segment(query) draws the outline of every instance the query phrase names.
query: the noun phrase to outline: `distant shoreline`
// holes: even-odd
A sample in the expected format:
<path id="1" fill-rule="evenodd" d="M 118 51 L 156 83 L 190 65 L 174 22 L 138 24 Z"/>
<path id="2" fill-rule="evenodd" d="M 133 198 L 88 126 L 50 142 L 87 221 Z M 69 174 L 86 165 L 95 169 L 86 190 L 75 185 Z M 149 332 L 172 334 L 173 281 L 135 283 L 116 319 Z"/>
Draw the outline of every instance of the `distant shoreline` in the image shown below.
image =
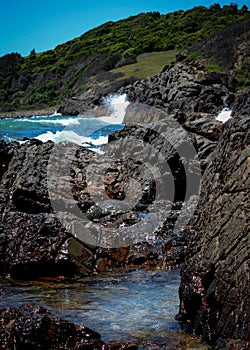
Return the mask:
<path id="1" fill-rule="evenodd" d="M 46 116 L 53 115 L 58 110 L 58 106 L 53 107 L 36 110 L 21 111 L 5 112 L 1 112 L 0 115 L 0 119 L 7 119 L 22 118 L 26 118 L 34 116 Z"/>

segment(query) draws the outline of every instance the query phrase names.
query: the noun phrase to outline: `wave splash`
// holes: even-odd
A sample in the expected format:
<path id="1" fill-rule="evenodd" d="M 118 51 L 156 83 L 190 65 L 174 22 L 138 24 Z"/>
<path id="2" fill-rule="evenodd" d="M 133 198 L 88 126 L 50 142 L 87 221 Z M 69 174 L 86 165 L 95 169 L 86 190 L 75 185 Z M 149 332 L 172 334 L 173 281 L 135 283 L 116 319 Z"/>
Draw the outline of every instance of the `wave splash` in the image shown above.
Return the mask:
<path id="1" fill-rule="evenodd" d="M 95 149 L 108 142 L 108 135 L 114 131 L 123 127 L 122 123 L 125 115 L 126 109 L 129 103 L 126 94 L 121 95 L 111 95 L 107 97 L 105 102 L 112 111 L 110 116 L 96 117 L 92 117 L 87 115 L 83 116 L 62 116 L 59 114 L 55 113 L 49 116 L 36 116 L 17 119 L 4 119 L 0 120 L 0 137 L 6 140 L 7 142 L 14 141 L 22 142 L 23 138 L 35 138 L 40 140 L 43 142 L 52 141 L 56 143 L 65 141 L 66 142 L 72 142 L 86 147 Z"/>
<path id="2" fill-rule="evenodd" d="M 231 117 L 232 111 L 233 110 L 231 110 L 227 107 L 225 107 L 218 115 L 216 118 L 217 121 L 220 121 L 224 123 L 227 121 L 233 117 Z"/>
<path id="3" fill-rule="evenodd" d="M 113 113 L 109 116 L 99 117 L 100 120 L 106 123 L 115 124 L 122 124 L 125 116 L 127 106 L 128 106 L 130 102 L 128 100 L 127 102 L 127 97 L 126 93 L 121 95 L 109 95 L 106 99 L 104 103 L 110 107 Z"/>

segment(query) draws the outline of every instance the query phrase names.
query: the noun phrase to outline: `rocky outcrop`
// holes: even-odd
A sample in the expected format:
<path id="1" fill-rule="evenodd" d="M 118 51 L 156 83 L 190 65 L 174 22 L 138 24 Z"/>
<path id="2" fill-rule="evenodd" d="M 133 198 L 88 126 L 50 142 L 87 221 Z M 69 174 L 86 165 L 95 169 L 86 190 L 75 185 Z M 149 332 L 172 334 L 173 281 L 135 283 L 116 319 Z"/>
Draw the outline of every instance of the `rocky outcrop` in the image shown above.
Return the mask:
<path id="1" fill-rule="evenodd" d="M 116 90 L 118 94 L 127 94 L 129 101 L 134 103 L 128 107 L 125 118 L 125 122 L 131 122 L 135 123 L 140 122 L 144 123 L 153 122 L 163 119 L 166 114 L 176 114 L 177 112 L 194 113 L 210 113 L 217 114 L 224 106 L 224 100 L 229 96 L 228 83 L 228 76 L 225 74 L 211 73 L 207 72 L 203 66 L 197 63 L 178 62 L 177 64 L 166 66 L 160 74 L 148 79 L 144 79 L 135 81 L 132 77 L 129 81 L 124 81 L 122 86 L 118 91 L 118 84 Z M 105 105 L 104 98 L 108 93 L 107 87 L 110 82 L 104 81 L 98 84 L 90 84 L 89 88 L 81 95 L 64 101 L 59 108 L 58 112 L 64 115 L 69 115 L 90 114 L 96 116 L 105 115 L 110 113 L 109 109 Z M 153 106 L 162 109 L 152 111 L 149 106 Z"/>
<path id="2" fill-rule="evenodd" d="M 60 144 L 59 152 L 54 160 L 56 147 L 53 142 L 43 143 L 37 140 L 29 140 L 22 144 L 1 142 L 0 213 L 1 217 L 0 234 L 0 269 L 2 273 L 9 273 L 12 278 L 32 279 L 52 277 L 59 278 L 78 275 L 86 275 L 96 270 L 100 271 L 125 266 L 172 266 L 182 263 L 186 252 L 187 241 L 181 232 L 173 232 L 174 225 L 178 218 L 186 192 L 186 176 L 183 164 L 189 164 L 190 179 L 199 181 L 199 163 L 203 172 L 216 143 L 204 136 L 214 135 L 211 123 L 199 122 L 195 128 L 202 132 L 190 133 L 190 140 L 187 132 L 170 116 L 157 124 L 157 129 L 135 125 L 129 125 L 109 136 L 109 143 L 103 148 L 106 156 L 101 156 L 86 149 L 68 144 Z M 162 208 L 162 219 L 151 230 L 151 211 L 154 206 L 160 210 L 165 204 L 169 210 L 169 218 Z M 186 158 L 181 161 L 179 153 L 188 148 L 193 141 L 194 158 L 190 162 Z M 113 242 L 112 234 L 122 229 L 122 244 Z M 197 194 L 198 188 L 192 187 L 187 199 L 192 201 L 191 197 Z M 102 246 L 101 239 L 110 240 L 110 249 Z M 78 217 L 82 212 L 85 221 L 82 225 Z M 156 107 L 149 107 L 153 113 Z M 145 244 L 137 244 L 145 240 Z M 104 247 L 97 250 L 97 246 Z"/>
<path id="3" fill-rule="evenodd" d="M 250 87 L 240 91 L 236 94 L 235 95 L 234 102 L 233 100 L 231 104 L 232 112 L 232 116 L 235 117 L 247 116 L 249 115 L 250 107 Z"/>
<path id="4" fill-rule="evenodd" d="M 119 93 L 127 93 L 129 101 L 142 103 L 161 108 L 169 114 L 174 114 L 177 112 L 194 113 L 192 112 L 207 113 L 211 113 L 215 114 L 224 107 L 224 100 L 229 94 L 228 87 L 228 79 L 227 75 L 207 72 L 202 65 L 194 63 L 187 63 L 181 62 L 174 65 L 166 66 L 160 74 L 148 79 L 141 80 L 120 89 Z"/>
<path id="5" fill-rule="evenodd" d="M 182 271 L 182 276 L 180 290 L 180 312 L 178 316 L 190 330 L 203 336 L 205 340 L 216 346 L 216 349 L 247 349 L 249 344 L 249 325 L 250 319 L 248 278 L 249 274 L 249 218 L 250 150 L 249 140 L 250 120 L 249 116 L 228 121 L 203 177 L 200 198 L 196 214 L 188 227 L 188 231 L 190 240 L 188 256 Z"/>
<path id="6" fill-rule="evenodd" d="M 123 86 L 133 83 L 137 80 L 133 77 L 130 77 L 124 80 L 120 81 L 115 80 L 116 75 L 109 72 L 103 72 L 103 76 L 95 81 L 89 83 L 84 92 L 68 99 L 64 99 L 60 105 L 57 112 L 67 116 L 69 115 L 72 116 L 80 115 L 103 116 L 110 115 L 113 111 L 110 107 L 106 102 L 105 98 L 109 95 L 116 94 L 117 90 Z"/>
<path id="7" fill-rule="evenodd" d="M 116 158 L 117 144 L 111 143 L 106 158 L 81 147 L 75 147 L 69 144 L 60 144 L 59 165 L 54 160 L 55 146 L 53 142 L 43 143 L 37 140 L 30 140 L 22 144 L 1 142 L 0 156 L 2 165 L 0 183 L 0 272 L 17 279 L 31 279 L 62 278 L 78 275 L 85 275 L 93 272 L 94 268 L 100 271 L 107 266 L 111 268 L 129 265 L 147 265 L 148 261 L 155 265 L 161 265 L 164 260 L 172 265 L 180 263 L 183 259 L 186 243 L 180 244 L 179 238 L 170 234 L 165 227 L 164 240 L 160 237 L 158 242 L 147 243 L 143 259 L 139 259 L 141 247 L 131 249 L 131 243 L 138 242 L 146 237 L 145 231 L 149 223 L 148 208 L 155 202 L 155 179 L 145 167 L 137 150 L 138 157 L 132 159 L 128 156 L 120 160 L 121 153 Z M 102 229 L 111 229 L 110 235 L 122 228 L 128 228 L 122 237 L 125 248 L 120 250 L 118 255 L 105 249 L 96 251 L 96 247 L 101 243 L 98 239 L 114 239 L 103 235 Z M 142 239 L 137 237 L 137 222 L 144 233 Z M 107 265 L 103 259 L 110 254 L 114 263 Z M 85 224 L 75 213 L 75 209 L 84 214 Z M 172 258 L 164 259 L 172 247 Z M 176 172 L 176 180 L 181 185 L 181 179 L 178 180 L 178 166 Z M 141 133 L 142 129 L 136 125 L 134 129 Z M 72 153 L 68 159 L 67 151 L 72 149 Z M 48 189 L 55 184 L 54 191 Z M 153 260 L 151 250 L 155 251 Z M 150 131 L 144 130 L 149 137 Z M 178 201 L 179 192 L 174 201 Z M 167 242 L 169 247 L 164 248 Z M 52 170 L 49 172 L 49 164 Z M 170 176 L 168 172 L 164 176 Z"/>
<path id="8" fill-rule="evenodd" d="M 85 245 L 66 231 L 54 214 L 50 201 L 47 183 L 47 171 L 48 161 L 54 145 L 51 141 L 44 144 L 36 139 L 23 144 L 1 142 L 1 150 L 0 154 L 2 167 L 2 175 L 0 181 L 1 190 L 0 195 L 0 273 L 9 273 L 13 278 L 26 279 L 35 279 L 43 277 L 60 276 L 64 277 L 90 273 L 93 269 L 95 248 Z M 86 199 L 85 206 L 89 207 Z"/>
<path id="9" fill-rule="evenodd" d="M 97 333 L 86 327 L 76 325 L 58 318 L 51 315 L 48 310 L 39 305 L 27 304 L 19 308 L 8 308 L 0 311 L 0 348 L 8 350 L 21 349 L 39 349 L 43 350 L 50 349 L 85 349 L 94 350 L 103 349 L 103 344 L 100 339 L 102 337 Z"/>
<path id="10" fill-rule="evenodd" d="M 218 141 L 223 129 L 223 124 L 219 121 L 215 120 L 213 117 L 209 117 L 207 116 L 202 118 L 198 118 L 194 120 L 190 120 L 188 119 L 183 125 L 184 128 L 188 131 L 196 135 L 198 135 L 202 136 L 208 140 L 213 141 Z"/>

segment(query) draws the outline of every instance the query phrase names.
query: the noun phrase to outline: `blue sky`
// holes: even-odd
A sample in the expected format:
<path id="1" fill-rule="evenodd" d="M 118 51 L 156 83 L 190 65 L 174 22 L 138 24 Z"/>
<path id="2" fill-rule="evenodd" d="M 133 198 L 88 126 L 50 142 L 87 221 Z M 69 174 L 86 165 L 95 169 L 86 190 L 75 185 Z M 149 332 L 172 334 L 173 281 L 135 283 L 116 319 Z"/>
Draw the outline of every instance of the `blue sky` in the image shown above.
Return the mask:
<path id="1" fill-rule="evenodd" d="M 164 14 L 181 9 L 185 10 L 199 5 L 208 6 L 215 3 L 225 4 L 229 5 L 232 1 L 188 0 L 190 1 L 176 0 L 172 1 L 164 0 L 107 0 L 103 1 L 91 0 L 2 0 L 0 6 L 0 56 L 12 52 L 19 52 L 24 56 L 29 54 L 33 48 L 38 52 L 52 49 L 56 46 L 76 37 L 93 28 L 110 20 L 114 21 L 143 12 L 154 11 L 158 11 Z M 236 1 L 240 9 L 244 3 L 250 8 L 250 0 Z"/>

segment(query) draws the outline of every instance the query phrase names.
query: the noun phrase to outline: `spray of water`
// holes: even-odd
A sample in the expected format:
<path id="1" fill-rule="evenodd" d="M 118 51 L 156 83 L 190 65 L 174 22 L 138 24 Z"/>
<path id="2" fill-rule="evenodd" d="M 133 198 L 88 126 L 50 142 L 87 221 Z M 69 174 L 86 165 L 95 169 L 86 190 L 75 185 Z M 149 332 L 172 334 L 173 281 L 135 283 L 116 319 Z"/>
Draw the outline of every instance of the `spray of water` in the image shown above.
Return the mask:
<path id="1" fill-rule="evenodd" d="M 220 121 L 224 123 L 233 117 L 231 117 L 232 111 L 231 109 L 230 111 L 230 109 L 226 107 L 227 108 L 222 108 L 224 109 L 220 112 L 216 118 L 217 121 Z"/>
<path id="2" fill-rule="evenodd" d="M 124 118 L 126 111 L 126 109 L 129 104 L 126 94 L 121 94 L 123 95 L 111 95 L 107 97 L 104 103 L 104 104 L 108 106 L 111 110 L 112 111 L 110 116 L 100 117 L 100 120 L 106 123 L 113 124 L 119 124 L 123 123 Z"/>

